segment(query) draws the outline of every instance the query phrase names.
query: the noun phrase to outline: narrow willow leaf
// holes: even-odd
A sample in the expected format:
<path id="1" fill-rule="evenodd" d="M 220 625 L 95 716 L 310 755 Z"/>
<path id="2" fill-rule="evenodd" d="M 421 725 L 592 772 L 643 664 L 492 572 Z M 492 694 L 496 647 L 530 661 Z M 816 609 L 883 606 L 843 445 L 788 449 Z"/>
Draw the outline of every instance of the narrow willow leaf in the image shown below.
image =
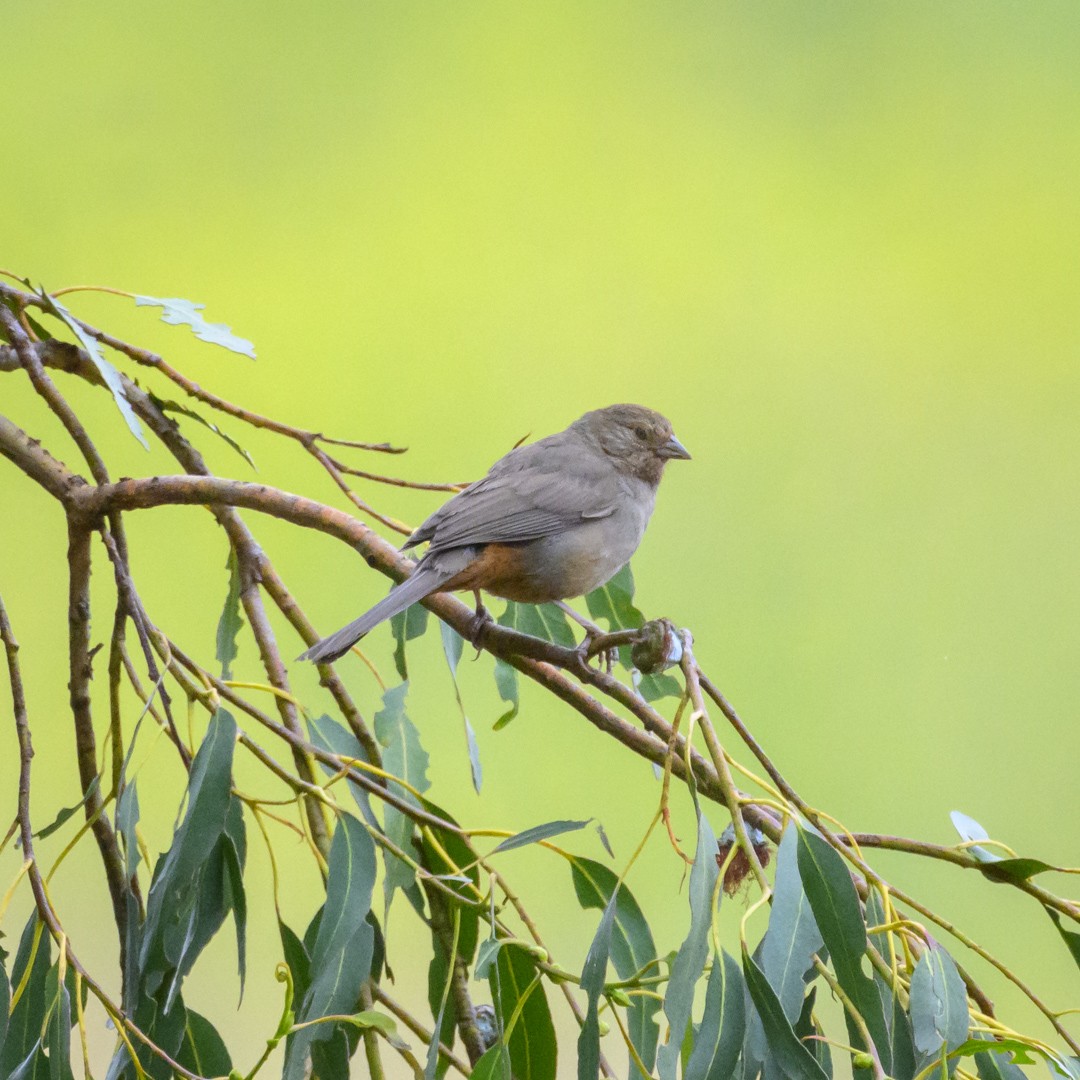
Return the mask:
<path id="1" fill-rule="evenodd" d="M 995 882 L 1016 883 L 1024 881 L 1038 874 L 1060 869 L 1039 859 L 1025 857 L 997 859 L 987 863 L 980 868 L 984 876 Z"/>
<path id="2" fill-rule="evenodd" d="M 528 845 L 554 836 L 581 829 L 588 824 L 591 819 L 584 820 L 556 820 L 524 830 L 502 841 L 488 854 L 492 855 Z"/>
<path id="3" fill-rule="evenodd" d="M 674 960 L 664 998 L 664 1011 L 668 1019 L 670 1031 L 668 1041 L 657 1050 L 657 1064 L 660 1080 L 675 1080 L 680 1050 L 690 1022 L 695 988 L 704 968 L 709 952 L 709 935 L 713 910 L 713 897 L 719 871 L 716 860 L 717 842 L 707 818 L 699 809 L 697 846 L 689 883 L 690 929 Z"/>
<path id="4" fill-rule="evenodd" d="M 610 858 L 614 859 L 614 852 L 608 837 L 601 823 L 597 823 L 596 828 L 597 834 L 604 849 Z"/>
<path id="5" fill-rule="evenodd" d="M 374 945 L 374 931 L 367 920 L 376 874 L 374 843 L 358 820 L 343 814 L 338 821 L 330 849 L 326 899 L 311 952 L 312 980 L 297 1015 L 299 1023 L 330 1015 L 353 1013 L 358 1000 L 361 986 L 370 972 Z M 284 1080 L 301 1080 L 312 1044 L 331 1039 L 337 1024 L 318 1024 L 293 1033 L 287 1041 Z"/>
<path id="6" fill-rule="evenodd" d="M 141 860 L 141 854 L 138 847 L 136 827 L 140 817 L 140 810 L 137 792 L 137 780 L 133 779 L 123 787 L 116 806 L 115 821 L 116 829 L 122 841 L 126 873 L 129 878 L 134 875 Z"/>
<path id="7" fill-rule="evenodd" d="M 1047 906 L 1046 911 L 1056 926 L 1074 961 L 1080 966 L 1080 933 L 1067 929 L 1064 925 L 1058 912 Z"/>
<path id="8" fill-rule="evenodd" d="M 814 1021 L 814 1008 L 818 986 L 814 985 L 804 999 L 802 1010 L 794 1028 L 796 1035 L 802 1044 L 807 1047 L 825 1073 L 831 1078 L 833 1074 L 833 1067 L 831 1049 L 827 1040 L 822 1037 L 822 1033 Z M 775 1067 L 769 1067 L 766 1073 L 775 1073 Z M 772 1066 L 771 1060 L 767 1065 Z"/>
<path id="9" fill-rule="evenodd" d="M 59 829 L 90 800 L 96 795 L 100 785 L 100 777 L 95 775 L 83 797 L 74 805 L 61 809 L 51 823 L 33 834 L 37 838 L 44 839 L 51 835 Z M 18 846 L 18 836 L 15 844 Z"/>
<path id="10" fill-rule="evenodd" d="M 976 821 L 960 811 L 951 811 L 950 816 L 953 825 L 963 841 L 967 842 L 990 839 L 989 833 Z M 972 856 L 982 862 L 994 862 L 999 860 L 1000 856 L 985 847 L 974 845 L 966 849 Z"/>
<path id="11" fill-rule="evenodd" d="M 354 734 L 337 721 L 324 714 L 319 717 L 309 719 L 308 725 L 311 742 L 320 749 L 336 755 L 344 759 L 356 760 L 368 763 L 368 755 Z M 361 787 L 349 780 L 348 787 L 367 824 L 378 830 L 382 829 L 371 807 L 368 793 Z M 336 767 L 320 761 L 320 766 L 327 775 L 334 775 L 337 771 Z"/>
<path id="12" fill-rule="evenodd" d="M 599 1044 L 600 1035 L 598 1013 L 599 999 L 603 990 L 611 947 L 612 931 L 615 920 L 616 898 L 614 893 L 605 906 L 598 928 L 586 956 L 580 980 L 580 986 L 587 996 L 586 1016 L 578 1037 L 578 1080 L 598 1080 L 600 1051 Z"/>
<path id="13" fill-rule="evenodd" d="M 761 945 L 759 962 L 763 973 L 776 993 L 785 1017 L 794 1024 L 803 1005 L 806 975 L 813 967 L 813 956 L 821 949 L 823 941 L 803 886 L 798 864 L 798 828 L 793 821 L 785 830 L 777 851 L 775 885 L 768 926 Z M 756 1014 L 752 1012 L 747 1021 L 744 1062 L 749 1071 L 764 1066 L 768 1054 L 764 1028 Z"/>
<path id="14" fill-rule="evenodd" d="M 305 945 L 287 924 L 279 920 L 279 933 L 282 943 L 283 957 L 290 970 L 293 982 L 294 994 L 294 1006 L 300 1006 L 310 984 L 310 955 Z"/>
<path id="15" fill-rule="evenodd" d="M 841 856 L 816 834 L 801 828 L 798 833 L 798 868 L 817 925 L 823 938 L 839 983 L 863 1019 L 886 1072 L 892 1068 L 888 1033 L 881 997 L 873 981 L 863 970 L 862 965 L 868 944 L 862 911 L 852 878 Z M 846 1015 L 851 1041 L 861 1046 L 861 1035 Z"/>
<path id="16" fill-rule="evenodd" d="M 551 1015 L 535 957 L 519 946 L 507 944 L 499 951 L 489 978 L 491 993 L 504 1031 L 508 1031 L 507 1040 L 513 1076 L 519 1080 L 555 1080 L 557 1069 L 557 1039 Z M 524 1004 L 513 1028 L 509 1029 L 510 1021 L 523 998 Z"/>
<path id="17" fill-rule="evenodd" d="M 11 992 L 10 985 L 4 965 L 0 957 L 0 1055 L 2 1055 L 8 1027 Z"/>
<path id="18" fill-rule="evenodd" d="M 496 658 L 494 669 L 494 676 L 497 690 L 502 701 L 506 702 L 510 706 L 500 716 L 493 725 L 493 730 L 500 730 L 512 721 L 518 714 L 520 705 L 517 672 L 513 666 L 500 658 Z"/>
<path id="19" fill-rule="evenodd" d="M 221 678 L 227 680 L 232 678 L 232 665 L 238 654 L 237 637 L 243 625 L 241 610 L 241 586 L 240 573 L 235 551 L 230 547 L 226 565 L 229 575 L 227 594 L 217 628 L 216 641 L 216 657 L 221 665 Z"/>
<path id="20" fill-rule="evenodd" d="M 453 910 L 453 929 L 449 948 L 444 950 L 443 955 L 444 962 L 441 974 L 441 986 L 438 992 L 438 1007 L 433 1009 L 435 1022 L 433 1031 L 439 1033 L 439 1039 L 432 1038 L 429 1047 L 424 1072 L 424 1080 L 434 1080 L 438 1072 L 440 1057 L 438 1051 L 439 1042 L 445 1040 L 448 1027 L 447 1020 L 452 1020 L 454 1013 L 454 1005 L 449 1008 L 456 957 L 460 955 L 460 925 L 461 909 L 455 906 Z M 450 1027 L 451 1034 L 448 1041 L 453 1042 L 452 1027 Z"/>
<path id="21" fill-rule="evenodd" d="M 801 1043 L 784 1013 L 776 994 L 744 945 L 743 950 L 743 969 L 749 994 L 765 1029 L 770 1053 L 775 1056 L 784 1074 L 791 1080 L 828 1080 L 827 1075 L 812 1053 Z"/>
<path id="22" fill-rule="evenodd" d="M 148 296 L 136 295 L 135 300 L 137 306 L 155 306 L 164 309 L 160 320 L 171 325 L 187 325 L 198 338 L 205 342 L 221 346 L 236 353 L 256 359 L 253 343 L 234 335 L 229 327 L 224 324 L 207 322 L 201 312 L 206 305 L 179 298 L 159 298 Z"/>
<path id="23" fill-rule="evenodd" d="M 178 401 L 163 399 L 149 391 L 148 396 L 154 405 L 163 413 L 173 413 L 182 415 L 197 422 L 220 438 L 246 461 L 248 465 L 255 469 L 255 463 L 251 455 L 233 436 L 216 424 L 195 410 Z"/>
<path id="24" fill-rule="evenodd" d="M 745 984 L 739 964 L 724 951 L 721 955 L 713 954 L 712 970 L 708 980 L 701 1023 L 694 1037 L 690 1056 L 684 1068 L 684 1080 L 727 1080 L 731 1077 L 742 1046 L 745 1029 Z"/>
<path id="25" fill-rule="evenodd" d="M 420 742 L 419 733 L 407 715 L 404 705 L 409 683 L 404 683 L 383 693 L 383 707 L 374 717 L 375 736 L 384 747 L 383 768 L 389 773 L 406 781 L 416 790 L 422 792 L 428 789 L 427 769 L 429 759 Z M 412 868 L 391 853 L 384 856 L 386 868 L 384 883 L 385 902 L 388 908 L 396 888 L 407 889 L 415 885 L 415 875 Z M 412 851 L 413 822 L 401 811 L 387 804 L 384 814 L 386 835 L 405 852 Z M 417 800 L 407 788 L 397 787 L 396 793 L 411 804 Z"/>
<path id="26" fill-rule="evenodd" d="M 246 895 L 243 883 L 243 870 L 246 859 L 246 838 L 240 800 L 233 798 L 231 802 L 221 847 L 224 858 L 225 878 L 223 896 L 225 906 L 233 912 L 236 936 L 238 973 L 240 985 L 240 998 L 243 998 L 246 975 Z"/>
<path id="27" fill-rule="evenodd" d="M 11 971 L 11 984 L 17 989 L 26 980 L 22 993 L 7 1019 L 6 1035 L 0 1048 L 0 1076 L 6 1077 L 15 1073 L 28 1057 L 32 1063 L 37 1053 L 47 1011 L 46 985 L 50 969 L 51 940 L 48 932 L 39 921 L 35 910 L 23 930 Z"/>
<path id="28" fill-rule="evenodd" d="M 400 678 L 404 682 L 408 680 L 408 673 L 406 653 L 406 642 L 417 639 L 425 633 L 428 625 L 430 614 L 427 608 L 420 604 L 414 604 L 391 617 L 390 626 L 395 645 L 393 656 L 396 669 Z"/>
<path id="29" fill-rule="evenodd" d="M 177 1061 L 199 1076 L 211 1077 L 228 1076 L 232 1069 L 231 1059 L 223 1040 L 209 1020 L 192 1010 L 187 1010 L 183 1038 L 177 1056 Z"/>
<path id="30" fill-rule="evenodd" d="M 610 937 L 610 958 L 620 979 L 630 979 L 641 971 L 645 976 L 658 974 L 651 966 L 657 963 L 655 944 L 647 922 L 635 898 L 625 883 L 617 888 L 618 877 L 612 870 L 597 861 L 576 857 L 571 861 L 571 874 L 577 898 L 583 908 L 605 909 L 614 894 L 615 898 L 614 920 Z M 654 1065 L 659 1034 L 659 1026 L 655 1018 L 659 1005 L 654 997 L 634 995 L 626 1011 L 627 1025 L 633 1045 L 643 1063 L 650 1071 Z"/>
<path id="31" fill-rule="evenodd" d="M 464 648 L 465 640 L 447 624 L 440 621 L 441 637 L 444 653 L 451 675 L 455 697 L 465 730 L 472 782 L 475 791 L 479 794 L 482 786 L 482 770 L 479 758 L 479 750 L 473 730 L 465 710 L 457 679 L 457 669 Z"/>
<path id="32" fill-rule="evenodd" d="M 124 391 L 120 373 L 105 357 L 97 341 L 87 333 L 65 307 L 42 290 L 38 292 L 48 310 L 65 324 L 75 336 L 82 348 L 86 351 L 102 378 L 129 429 L 146 450 L 150 448 L 143 432 L 142 428 Z"/>
<path id="33" fill-rule="evenodd" d="M 231 879 L 226 848 L 231 844 L 241 868 L 246 854 L 242 809 L 239 800 L 231 794 L 231 770 L 237 731 L 235 720 L 222 708 L 211 719 L 206 735 L 194 759 L 189 777 L 187 809 L 168 850 L 156 867 L 142 930 L 138 961 L 140 986 L 144 994 L 155 997 L 164 982 L 167 990 L 162 1006 L 162 1016 L 168 1014 L 177 1000 L 182 982 L 203 950 L 234 906 L 243 902 L 242 886 Z"/>
<path id="34" fill-rule="evenodd" d="M 41 1037 L 42 1051 L 47 1052 L 47 1063 L 38 1061 L 46 1067 L 35 1071 L 35 1076 L 43 1075 L 52 1080 L 73 1080 L 70 1058 L 70 1050 L 72 1019 L 71 999 L 68 986 L 59 977 L 58 967 L 53 966 L 49 971 L 45 987 L 48 1016 L 45 1029 Z"/>
<path id="35" fill-rule="evenodd" d="M 952 1051 L 966 1041 L 970 1024 L 965 986 L 951 957 L 946 950 L 935 942 L 931 942 L 921 955 L 912 976 L 910 988 L 910 1012 L 916 1049 L 928 1060 L 936 1055 L 944 1045 L 946 1051 Z"/>
<path id="36" fill-rule="evenodd" d="M 493 937 L 489 937 L 480 944 L 474 967 L 473 977 L 478 980 L 487 978 L 490 969 L 495 960 L 503 942 Z"/>

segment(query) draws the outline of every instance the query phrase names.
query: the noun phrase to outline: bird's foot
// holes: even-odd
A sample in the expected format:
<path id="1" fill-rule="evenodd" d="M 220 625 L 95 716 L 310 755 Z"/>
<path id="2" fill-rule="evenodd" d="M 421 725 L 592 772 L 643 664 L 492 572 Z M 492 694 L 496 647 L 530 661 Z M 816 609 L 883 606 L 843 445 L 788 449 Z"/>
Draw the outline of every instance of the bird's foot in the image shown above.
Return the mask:
<path id="1" fill-rule="evenodd" d="M 471 622 L 467 639 L 479 654 L 483 640 L 489 626 L 493 624 L 494 620 L 492 616 L 478 599 L 475 613 Z"/>
<path id="2" fill-rule="evenodd" d="M 580 668 L 591 670 L 590 660 L 594 657 L 598 657 L 601 665 L 607 673 L 611 674 L 613 668 L 618 659 L 618 645 L 610 641 L 611 635 L 587 631 L 584 639 L 575 649 L 575 665 Z"/>

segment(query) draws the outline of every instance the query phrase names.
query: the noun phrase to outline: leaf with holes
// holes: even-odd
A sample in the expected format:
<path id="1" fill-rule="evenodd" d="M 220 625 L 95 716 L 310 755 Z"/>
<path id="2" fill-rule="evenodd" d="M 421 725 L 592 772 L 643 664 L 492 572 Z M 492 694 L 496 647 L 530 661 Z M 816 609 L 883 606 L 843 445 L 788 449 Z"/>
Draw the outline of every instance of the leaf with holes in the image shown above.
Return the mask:
<path id="1" fill-rule="evenodd" d="M 229 575 L 227 593 L 222 612 L 219 618 L 216 637 L 216 657 L 221 665 L 221 679 L 226 680 L 232 679 L 232 665 L 238 654 L 237 637 L 243 626 L 243 618 L 241 612 L 241 584 L 239 568 L 235 551 L 230 547 L 226 565 Z"/>

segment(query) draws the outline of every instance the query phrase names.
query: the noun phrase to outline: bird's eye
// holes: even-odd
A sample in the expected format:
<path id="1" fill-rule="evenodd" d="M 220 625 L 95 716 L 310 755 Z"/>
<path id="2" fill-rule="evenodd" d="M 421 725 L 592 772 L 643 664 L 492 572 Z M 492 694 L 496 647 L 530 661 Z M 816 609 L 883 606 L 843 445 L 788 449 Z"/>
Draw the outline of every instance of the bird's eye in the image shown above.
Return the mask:
<path id="1" fill-rule="evenodd" d="M 646 428 L 642 426 L 634 427 L 634 433 L 637 439 L 645 442 L 648 438 L 648 432 Z"/>

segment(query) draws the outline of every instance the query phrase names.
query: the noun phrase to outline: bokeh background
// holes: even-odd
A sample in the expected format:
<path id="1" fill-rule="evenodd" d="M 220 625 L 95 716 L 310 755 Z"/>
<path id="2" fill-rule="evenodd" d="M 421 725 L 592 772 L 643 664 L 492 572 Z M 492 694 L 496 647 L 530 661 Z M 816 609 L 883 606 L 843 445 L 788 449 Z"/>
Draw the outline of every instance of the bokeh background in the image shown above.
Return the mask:
<path id="1" fill-rule="evenodd" d="M 852 826 L 952 842 L 948 811 L 961 808 L 1026 855 L 1078 865 L 1080 372 L 1078 368 L 1080 11 L 1070 2 L 396 4 L 70 3 L 6 4 L 2 264 L 52 288 L 85 282 L 196 300 L 258 346 L 257 364 L 213 348 L 114 297 L 72 296 L 76 312 L 164 355 L 205 386 L 262 412 L 330 433 L 409 445 L 407 458 L 367 462 L 420 479 L 469 480 L 521 437 L 557 430 L 588 408 L 626 399 L 666 411 L 695 460 L 670 469 L 635 569 L 642 608 L 693 628 L 700 657 L 801 792 Z M 499 734 L 489 658 L 463 664 L 462 687 L 486 769 L 482 796 L 472 794 L 459 719 L 435 634 L 413 647 L 411 711 L 431 755 L 432 796 L 468 824 L 521 828 L 552 818 L 597 816 L 625 861 L 652 814 L 658 790 L 648 768 L 542 697 L 525 691 L 521 717 Z M 0 587 L 22 644 L 36 741 L 35 818 L 42 825 L 78 795 L 66 706 L 64 539 L 59 510 L 9 466 L 0 464 Z M 894 856 L 877 864 L 1024 973 L 1056 1009 L 1080 1005 L 1078 972 L 1036 904 L 957 870 Z M 210 664 L 226 579 L 224 538 L 200 510 L 159 510 L 131 522 L 137 571 L 152 615 Z M 185 996 L 226 1032 L 238 1068 L 249 1069 L 277 1021 L 276 935 L 265 853 L 252 834 L 249 990 L 236 1013 L 235 951 L 226 933 L 198 965 Z M 383 593 L 384 583 L 330 540 L 258 520 L 258 534 L 320 627 L 328 632 Z M 550 855 L 523 850 L 505 864 L 564 964 L 579 966 L 597 918 L 577 913 L 566 869 Z M 112 964 L 114 935 L 97 858 L 87 844 L 56 875 L 53 895 L 83 960 L 100 971 Z M 684 934 L 687 907 L 678 862 L 658 838 L 630 879 L 665 952 Z M 103 394 L 65 383 L 120 476 L 174 469 L 138 447 Z M 254 454 L 263 481 L 335 501 L 329 480 L 294 447 L 224 423 Z M 146 751 L 141 788 L 147 842 L 164 848 L 181 789 L 176 763 L 162 741 Z M 418 925 L 402 906 L 389 925 L 399 989 L 423 1016 Z M 5 376 L 2 410 L 70 461 L 75 455 L 20 377 Z M 287 917 L 301 927 L 318 904 L 318 877 L 297 849 L 283 898 Z M 417 523 L 440 497 L 368 486 L 360 491 L 385 510 Z M 15 807 L 15 744 L 6 692 L 0 703 L 0 792 L 7 816 Z M 189 432 L 223 474 L 252 475 L 229 449 L 198 429 Z M 1033 1013 L 1000 981 L 992 985 L 1003 1015 L 1046 1036 Z M 342 667 L 368 714 L 378 706 L 377 686 L 357 660 Z M 107 574 L 98 560 L 96 639 L 107 636 L 111 610 Z M 30 909 L 24 888 L 3 921 L 10 944 Z M 101 1072 L 113 1039 L 96 1013 L 91 1045 Z M 309 671 L 295 671 L 296 690 L 315 709 L 326 705 Z M 390 674 L 387 631 L 371 638 L 371 656 Z M 243 642 L 238 674 L 259 677 L 251 642 Z M 601 858 L 593 834 L 579 833 L 567 846 Z M 3 889 L 19 866 L 10 848 L 0 858 Z"/>

